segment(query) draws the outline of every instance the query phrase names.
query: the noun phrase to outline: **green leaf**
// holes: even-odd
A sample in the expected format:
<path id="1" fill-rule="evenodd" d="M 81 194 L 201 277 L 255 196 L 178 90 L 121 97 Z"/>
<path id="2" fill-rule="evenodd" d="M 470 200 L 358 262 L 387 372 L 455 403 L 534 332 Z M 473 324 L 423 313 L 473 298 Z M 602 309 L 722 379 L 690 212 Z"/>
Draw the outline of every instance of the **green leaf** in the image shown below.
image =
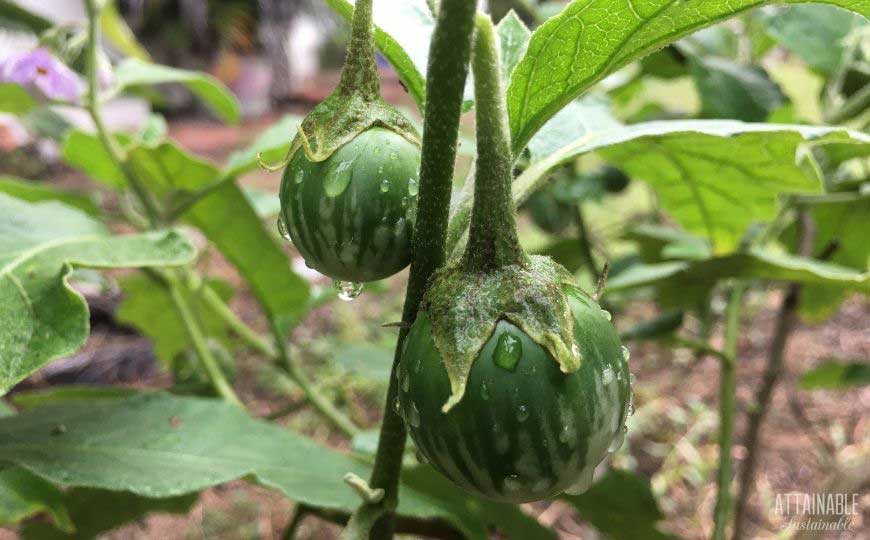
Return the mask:
<path id="1" fill-rule="evenodd" d="M 803 374 L 798 381 L 802 389 L 813 390 L 823 389 L 830 390 L 843 390 L 863 386 L 870 385 L 870 362 L 864 361 L 845 362 L 837 359 L 827 359 L 819 366 Z"/>
<path id="2" fill-rule="evenodd" d="M 177 355 L 188 350 L 191 346 L 188 334 L 168 292 L 157 283 L 144 275 L 134 275 L 121 279 L 119 284 L 125 296 L 114 315 L 119 322 L 133 326 L 152 341 L 156 356 L 168 367 L 173 366 Z M 207 336 L 225 344 L 229 343 L 227 327 L 222 319 L 207 308 L 196 292 L 192 292 L 187 299 Z M 232 297 L 234 292 L 230 284 L 220 280 L 207 280 L 206 284 L 214 290 L 226 301 Z"/>
<path id="3" fill-rule="evenodd" d="M 28 31 L 34 34 L 39 34 L 51 28 L 52 24 L 50 21 L 39 15 L 33 13 L 18 5 L 14 2 L 7 0 L 0 0 L 0 28 L 21 31 Z"/>
<path id="4" fill-rule="evenodd" d="M 253 293 L 270 317 L 283 332 L 306 311 L 310 291 L 307 282 L 291 270 L 289 258 L 277 242 L 275 236 L 269 233 L 239 187 L 233 182 L 219 179 L 223 177 L 214 166 L 189 154 L 172 143 L 167 142 L 155 147 L 137 147 L 129 152 L 130 165 L 154 192 L 164 196 L 181 191 L 189 194 L 210 187 L 211 192 L 192 206 L 184 216 L 187 221 L 201 230 L 239 271 L 249 284 Z"/>
<path id="5" fill-rule="evenodd" d="M 106 3 L 101 12 L 100 19 L 100 25 L 102 32 L 105 37 L 119 52 L 128 57 L 132 57 L 146 62 L 152 60 L 146 49 L 138 42 L 133 32 L 127 24 L 123 17 L 119 14 L 114 2 L 111 1 Z"/>
<path id="6" fill-rule="evenodd" d="M 690 58 L 691 72 L 700 96 L 702 105 L 701 116 L 707 118 L 717 118 L 734 119 L 749 122 L 764 122 L 772 112 L 785 104 L 787 99 L 776 83 L 772 81 L 764 69 L 757 66 L 746 66 L 725 58 L 694 56 Z"/>
<path id="7" fill-rule="evenodd" d="M 393 361 L 393 351 L 384 347 L 371 344 L 348 344 L 336 350 L 333 357 L 335 363 L 344 369 L 368 380 L 386 384 L 389 380 Z"/>
<path id="8" fill-rule="evenodd" d="M 632 178 L 646 181 L 655 189 L 663 208 L 687 231 L 709 239 L 716 252 L 726 252 L 736 247 L 749 224 L 767 222 L 777 214 L 776 195 L 784 191 L 818 192 L 821 180 L 811 171 L 796 162 L 796 155 L 802 144 L 808 141 L 869 141 L 868 135 L 834 128 L 745 123 L 734 121 L 659 121 L 639 124 L 589 134 L 569 143 L 525 171 L 516 181 L 514 187 L 515 200 L 522 202 L 551 169 L 587 152 L 598 151 L 602 157 L 623 169 Z"/>
<path id="9" fill-rule="evenodd" d="M 519 17 L 512 8 L 499 22 L 496 28 L 500 46 L 502 75 L 506 87 L 510 80 L 511 74 L 525 52 L 531 37 L 531 31 Z"/>
<path id="10" fill-rule="evenodd" d="M 194 495 L 159 499 L 142 497 L 129 493 L 83 488 L 69 490 L 65 495 L 65 504 L 76 531 L 64 532 L 44 522 L 30 522 L 23 527 L 21 533 L 22 540 L 90 540 L 100 537 L 101 533 L 107 532 L 130 522 L 142 519 L 148 514 L 157 512 L 177 514 L 187 514 L 198 497 Z"/>
<path id="11" fill-rule="evenodd" d="M 429 44 L 435 23 L 425 0 L 404 0 L 400 2 L 388 2 L 382 0 L 374 2 L 373 18 L 375 25 L 375 42 L 380 51 L 393 67 L 417 104 L 422 112 L 425 102 L 425 75 L 428 63 Z M 330 7 L 348 21 L 352 21 L 353 3 L 347 0 L 324 0 Z"/>
<path id="12" fill-rule="evenodd" d="M 720 280 L 730 278 L 753 279 L 828 286 L 840 290 L 849 290 L 870 294 L 870 272 L 857 272 L 847 268 L 806 258 L 765 252 L 760 249 L 697 261 L 675 262 L 635 265 L 608 280 L 606 292 L 613 293 L 641 287 L 655 286 L 666 292 L 665 296 L 682 299 L 689 305 L 703 296 Z"/>
<path id="13" fill-rule="evenodd" d="M 0 113 L 9 113 L 15 115 L 23 115 L 28 113 L 38 105 L 34 98 L 22 87 L 14 83 L 0 83 Z"/>
<path id="14" fill-rule="evenodd" d="M 2 418 L 15 415 L 17 412 L 13 407 L 1 399 L 0 400 L 0 418 Z"/>
<path id="15" fill-rule="evenodd" d="M 185 494 L 244 477 L 280 491 L 293 500 L 307 505 L 349 513 L 359 505 L 359 497 L 341 480 L 348 471 L 368 479 L 370 466 L 323 446 L 285 428 L 250 418 L 239 408 L 217 400 L 176 397 L 161 392 L 117 400 L 58 404 L 24 412 L 16 416 L 0 420 L 0 459 L 23 466 L 46 479 L 67 487 L 87 487 L 127 492 L 146 497 L 167 497 Z M 500 504 L 490 520 L 481 514 L 482 502 L 469 497 L 438 474 L 425 470 L 404 475 L 399 511 L 400 515 L 447 521 L 472 540 L 486 540 L 488 526 L 501 519 L 520 521 L 518 507 Z M 515 539 L 553 538 L 539 534 Z"/>
<path id="16" fill-rule="evenodd" d="M 574 141 L 591 140 L 597 133 L 621 127 L 621 123 L 613 116 L 608 99 L 604 96 L 598 95 L 587 95 L 580 99 L 572 102 L 561 110 L 540 130 L 530 142 L 528 146 L 531 162 L 540 161 L 560 150 L 565 145 L 566 141 Z"/>
<path id="17" fill-rule="evenodd" d="M 296 135 L 298 128 L 301 123 L 301 118 L 291 115 L 287 115 L 260 134 L 252 144 L 244 149 L 231 154 L 223 170 L 223 176 L 228 177 L 236 177 L 258 168 L 258 154 L 261 154 L 262 161 L 267 164 L 280 162 L 288 154 L 293 139 Z"/>
<path id="18" fill-rule="evenodd" d="M 93 199 L 85 195 L 61 191 L 44 183 L 8 176 L 0 176 L 0 192 L 28 202 L 38 202 L 55 200 L 78 209 L 88 214 L 95 216 L 99 215 L 100 211 Z"/>
<path id="19" fill-rule="evenodd" d="M 104 226 L 79 211 L 56 202 L 29 203 L 0 194 L 0 303 L 4 308 L 0 316 L 0 395 L 47 362 L 75 351 L 86 341 L 89 328 L 87 304 L 82 296 L 68 285 L 67 279 L 74 266 L 105 268 L 182 265 L 194 258 L 194 249 L 183 235 L 175 231 L 162 231 L 139 235 L 111 236 Z"/>
<path id="20" fill-rule="evenodd" d="M 822 253 L 832 241 L 836 243 L 836 249 L 828 260 L 833 263 L 862 272 L 867 272 L 870 267 L 870 245 L 867 241 L 867 231 L 870 231 L 870 194 L 846 193 L 842 194 L 801 197 L 797 204 L 807 211 L 812 220 L 814 229 L 812 250 L 814 254 Z M 802 318 L 811 322 L 819 322 L 836 312 L 848 293 L 835 287 L 810 286 L 803 289 L 799 308 Z M 796 226 L 792 225 L 784 232 L 784 240 L 797 249 Z"/>
<path id="21" fill-rule="evenodd" d="M 74 128 L 68 132 L 63 142 L 61 151 L 64 161 L 69 165 L 79 170 L 94 179 L 116 189 L 124 188 L 127 183 L 125 175 L 101 141 L 97 136 Z M 117 134 L 115 139 L 124 146 L 130 144 L 130 137 L 125 134 Z"/>
<path id="22" fill-rule="evenodd" d="M 27 391 L 17 391 L 11 396 L 11 400 L 14 404 L 22 409 L 31 409 L 49 404 L 74 401 L 90 401 L 102 399 L 113 399 L 127 397 L 137 392 L 131 388 L 107 386 L 84 385 L 74 384 L 76 385 L 57 386 Z"/>
<path id="23" fill-rule="evenodd" d="M 250 187 L 244 186 L 242 190 L 248 202 L 259 218 L 263 220 L 269 219 L 273 219 L 280 213 L 280 200 L 278 194 L 273 192 Z"/>
<path id="24" fill-rule="evenodd" d="M 665 540 L 673 537 L 658 530 L 657 523 L 664 518 L 657 504 L 648 481 L 634 473 L 618 470 L 611 470 L 582 495 L 562 497 L 575 507 L 582 518 L 594 526 L 612 540 Z"/>
<path id="25" fill-rule="evenodd" d="M 200 99 L 211 107 L 214 112 L 223 120 L 234 123 L 238 122 L 240 115 L 239 105 L 233 94 L 219 81 L 213 77 L 203 73 L 175 68 L 146 62 L 136 58 L 128 58 L 115 68 L 115 78 L 119 91 L 137 86 L 150 85 L 157 85 L 167 83 L 179 83 L 184 85 Z"/>
<path id="26" fill-rule="evenodd" d="M 678 330 L 682 327 L 684 320 L 684 312 L 680 310 L 671 310 L 655 317 L 655 318 L 643 321 L 620 333 L 620 339 L 624 341 L 633 340 L 657 340 L 670 337 Z"/>
<path id="27" fill-rule="evenodd" d="M 603 78 L 624 66 L 697 30 L 756 7 L 780 2 L 756 0 L 574 0 L 558 15 L 544 23 L 533 33 L 527 52 L 514 71 L 508 91 L 508 105 L 514 152 L 518 153 L 545 123 L 562 108 Z M 870 17 L 870 3 L 866 0 L 824 0 L 830 4 L 839 5 Z"/>
<path id="28" fill-rule="evenodd" d="M 815 5 L 801 5 L 779 10 L 762 16 L 761 20 L 768 34 L 782 46 L 795 54 L 816 70 L 828 76 L 833 75 L 842 62 L 845 48 L 844 38 L 855 29 L 868 23 L 864 17 L 833 6 Z M 867 16 L 866 7 L 854 10 Z"/>
<path id="29" fill-rule="evenodd" d="M 47 513 L 56 526 L 65 531 L 72 532 L 74 527 L 64 501 L 64 494 L 53 485 L 45 480 L 24 469 L 17 467 L 0 470 L 0 526 L 13 525 L 25 519 L 41 513 Z"/>

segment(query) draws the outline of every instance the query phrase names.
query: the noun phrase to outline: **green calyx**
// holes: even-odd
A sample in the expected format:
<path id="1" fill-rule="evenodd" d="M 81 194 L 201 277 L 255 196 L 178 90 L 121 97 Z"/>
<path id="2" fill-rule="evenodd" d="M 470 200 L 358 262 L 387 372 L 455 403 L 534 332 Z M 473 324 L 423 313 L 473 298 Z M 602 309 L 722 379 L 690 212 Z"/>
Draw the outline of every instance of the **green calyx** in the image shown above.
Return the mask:
<path id="1" fill-rule="evenodd" d="M 458 260 L 436 273 L 421 307 L 431 322 L 434 343 L 440 354 L 451 384 L 451 396 L 442 409 L 446 413 L 462 399 L 473 363 L 501 320 L 506 320 L 520 328 L 533 340 L 547 349 L 564 373 L 570 373 L 580 368 L 581 356 L 574 334 L 574 320 L 564 288 L 573 285 L 572 276 L 562 267 L 547 257 L 529 255 L 524 264 L 509 264 L 492 271 L 469 273 Z M 506 342 L 503 367 L 508 370 L 511 357 L 510 344 Z"/>
<path id="2" fill-rule="evenodd" d="M 421 146 L 420 136 L 412 124 L 396 109 L 384 102 L 380 94 L 380 84 L 373 37 L 372 0 L 356 0 L 351 38 L 340 84 L 332 94 L 314 108 L 301 123 L 287 155 L 281 163 L 267 166 L 271 170 L 282 168 L 292 161 L 298 151 L 302 150 L 310 162 L 320 162 L 326 160 L 339 148 L 352 140 L 361 133 L 373 127 L 380 127 L 393 131 L 417 146 Z"/>

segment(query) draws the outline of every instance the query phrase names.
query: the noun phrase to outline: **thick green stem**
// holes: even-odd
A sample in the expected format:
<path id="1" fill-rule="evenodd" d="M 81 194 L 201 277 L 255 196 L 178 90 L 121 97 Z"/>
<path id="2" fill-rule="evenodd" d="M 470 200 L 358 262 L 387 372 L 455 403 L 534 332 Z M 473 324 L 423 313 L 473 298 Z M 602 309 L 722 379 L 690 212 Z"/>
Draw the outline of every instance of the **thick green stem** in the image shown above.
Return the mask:
<path id="1" fill-rule="evenodd" d="M 348 96 L 354 95 L 361 96 L 368 101 L 376 101 L 381 99 L 380 92 L 380 85 L 373 34 L 374 30 L 373 21 L 373 0 L 356 0 L 352 24 L 352 32 L 345 63 L 338 91 L 341 95 Z"/>
<path id="2" fill-rule="evenodd" d="M 742 304 L 745 288 L 743 283 L 737 282 L 732 288 L 727 307 L 723 354 L 720 358 L 721 366 L 720 391 L 719 448 L 719 464 L 717 476 L 718 491 L 714 514 L 714 523 L 713 540 L 725 540 L 726 527 L 731 510 L 732 459 L 731 454 L 733 438 L 736 380 L 736 365 L 737 337 L 739 333 Z"/>
<path id="3" fill-rule="evenodd" d="M 373 473 L 370 482 L 371 488 L 384 490 L 385 496 L 379 504 L 365 503 L 354 513 L 342 540 L 391 540 L 395 526 L 394 511 L 398 503 L 398 488 L 407 433 L 403 419 L 392 407 L 398 392 L 396 376 L 402 345 L 413 322 L 432 274 L 446 262 L 445 245 L 463 92 L 468 72 L 475 4 L 467 0 L 441 0 L 438 21 L 431 40 L 427 81 L 423 144 L 416 230 L 423 232 L 414 236 L 414 258 L 412 262 L 403 313 L 404 328 L 400 331 L 389 386 Z"/>
<path id="4" fill-rule="evenodd" d="M 488 15 L 479 12 L 476 18 L 476 35 L 472 57 L 475 86 L 475 103 L 478 153 L 474 189 L 474 198 L 468 243 L 463 259 L 464 267 L 471 272 L 482 272 L 526 261 L 519 243 L 516 228 L 516 209 L 511 196 L 512 164 L 508 123 L 504 93 L 502 88 L 499 53 L 493 24 Z"/>

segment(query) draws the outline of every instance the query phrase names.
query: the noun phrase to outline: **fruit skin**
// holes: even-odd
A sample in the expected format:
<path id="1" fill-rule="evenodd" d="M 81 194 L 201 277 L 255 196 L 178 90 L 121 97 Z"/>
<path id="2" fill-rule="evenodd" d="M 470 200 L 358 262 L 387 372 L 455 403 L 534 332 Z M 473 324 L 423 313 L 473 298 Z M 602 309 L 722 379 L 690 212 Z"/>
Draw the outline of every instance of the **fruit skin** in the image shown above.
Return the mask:
<path id="1" fill-rule="evenodd" d="M 284 173 L 280 189 L 281 215 L 292 241 L 310 267 L 336 280 L 362 282 L 384 279 L 400 271 L 410 263 L 412 238 L 416 205 L 416 184 L 419 178 L 420 152 L 418 147 L 400 135 L 386 128 L 374 127 L 360 133 L 322 162 L 310 162 L 302 150 L 297 151 Z"/>
<path id="2" fill-rule="evenodd" d="M 615 329 L 592 299 L 573 287 L 565 287 L 575 320 L 574 332 L 583 358 L 579 370 L 565 375 L 547 350 L 533 341 L 515 325 L 501 319 L 472 366 L 465 395 L 448 413 L 442 413 L 442 407 L 451 392 L 448 377 L 431 335 L 431 323 L 425 311 L 420 313 L 406 341 L 399 370 L 399 406 L 411 435 L 422 454 L 435 468 L 465 490 L 487 498 L 514 503 L 528 502 L 555 496 L 591 475 L 595 467 L 607 454 L 612 441 L 621 434 L 627 414 L 630 389 L 628 365 Z M 495 365 L 494 355 L 499 339 L 508 332 L 521 341 L 522 353 L 514 371 Z"/>

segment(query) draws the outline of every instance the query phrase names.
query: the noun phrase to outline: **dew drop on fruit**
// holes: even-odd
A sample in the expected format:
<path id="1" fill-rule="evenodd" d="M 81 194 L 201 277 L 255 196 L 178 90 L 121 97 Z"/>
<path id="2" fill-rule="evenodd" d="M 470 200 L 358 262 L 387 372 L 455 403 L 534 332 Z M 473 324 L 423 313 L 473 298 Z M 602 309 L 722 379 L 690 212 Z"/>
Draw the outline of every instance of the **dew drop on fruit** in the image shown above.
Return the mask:
<path id="1" fill-rule="evenodd" d="M 402 416 L 401 411 L 401 407 L 400 402 L 398 398 L 395 398 L 392 403 L 393 409 L 396 414 L 400 416 Z"/>
<path id="2" fill-rule="evenodd" d="M 636 378 L 634 373 L 630 373 L 629 376 L 629 382 L 632 386 L 635 384 Z"/>
<path id="3" fill-rule="evenodd" d="M 287 241 L 292 243 L 291 237 L 284 221 L 283 217 L 279 217 L 277 220 L 277 226 L 280 236 Z"/>
<path id="4" fill-rule="evenodd" d="M 381 151 L 380 147 L 375 147 L 373 151 L 374 154 L 380 154 L 381 152 Z"/>
<path id="5" fill-rule="evenodd" d="M 391 160 L 396 160 L 398 159 L 398 155 L 394 152 L 391 152 L 389 156 Z"/>
<path id="6" fill-rule="evenodd" d="M 335 280 L 334 285 L 338 293 L 338 299 L 345 301 L 351 301 L 357 298 L 361 293 L 364 285 L 361 283 L 346 281 L 341 281 Z"/>
<path id="7" fill-rule="evenodd" d="M 612 316 L 610 312 L 606 310 L 602 309 L 601 312 L 604 317 L 606 320 L 610 321 L 612 320 Z"/>
<path id="8" fill-rule="evenodd" d="M 297 184 L 301 184 L 302 183 L 304 179 L 305 173 L 304 169 L 300 168 L 295 172 L 294 178 L 294 182 Z"/>
<path id="9" fill-rule="evenodd" d="M 386 193 L 389 191 L 390 187 L 390 181 L 387 179 L 383 179 L 380 184 L 380 190 L 382 193 Z"/>
<path id="10" fill-rule="evenodd" d="M 506 491 L 511 492 L 518 492 L 522 488 L 522 484 L 519 479 L 518 475 L 510 475 L 505 477 L 504 482 L 504 487 Z"/>
<path id="11" fill-rule="evenodd" d="M 418 193 L 418 182 L 416 179 L 412 178 L 408 180 L 408 194 L 413 197 L 417 195 Z"/>
<path id="12" fill-rule="evenodd" d="M 520 423 L 525 422 L 529 417 L 530 413 L 526 405 L 519 405 L 517 413 L 517 418 Z"/>
<path id="13" fill-rule="evenodd" d="M 605 365 L 602 375 L 602 381 L 606 386 L 613 382 L 614 378 L 613 370 L 610 365 Z"/>
<path id="14" fill-rule="evenodd" d="M 575 359 L 580 359 L 581 357 L 580 349 L 576 343 L 572 344 L 571 352 Z"/>
<path id="15" fill-rule="evenodd" d="M 482 382 L 481 384 L 480 391 L 481 398 L 486 401 L 490 399 L 490 392 L 486 382 Z"/>
<path id="16" fill-rule="evenodd" d="M 626 346 L 622 346 L 621 353 L 622 351 L 622 356 L 625 361 L 628 361 L 630 357 L 630 351 Z"/>
<path id="17" fill-rule="evenodd" d="M 593 483 L 594 475 L 594 467 L 587 467 L 582 473 L 575 483 L 565 490 L 565 493 L 572 495 L 580 495 L 589 490 Z"/>
<path id="18" fill-rule="evenodd" d="M 410 388 L 410 378 L 409 374 L 406 370 L 402 370 L 401 383 L 401 387 L 403 392 L 407 393 Z"/>
<path id="19" fill-rule="evenodd" d="M 564 444 L 569 444 L 576 439 L 576 430 L 572 424 L 565 424 L 559 434 L 559 441 Z"/>
<path id="20" fill-rule="evenodd" d="M 504 332 L 499 338 L 493 356 L 495 364 L 502 368 L 510 371 L 514 371 L 522 355 L 522 345 L 520 339 L 509 332 Z"/>
<path id="21" fill-rule="evenodd" d="M 627 416 L 633 416 L 635 412 L 634 397 L 634 396 L 633 392 L 630 392 L 629 400 L 627 410 Z"/>
<path id="22" fill-rule="evenodd" d="M 420 416 L 419 411 L 415 403 L 411 401 L 411 405 L 408 417 L 407 419 L 411 426 L 418 428 L 420 425 Z"/>

